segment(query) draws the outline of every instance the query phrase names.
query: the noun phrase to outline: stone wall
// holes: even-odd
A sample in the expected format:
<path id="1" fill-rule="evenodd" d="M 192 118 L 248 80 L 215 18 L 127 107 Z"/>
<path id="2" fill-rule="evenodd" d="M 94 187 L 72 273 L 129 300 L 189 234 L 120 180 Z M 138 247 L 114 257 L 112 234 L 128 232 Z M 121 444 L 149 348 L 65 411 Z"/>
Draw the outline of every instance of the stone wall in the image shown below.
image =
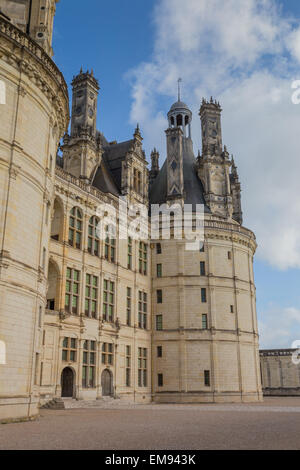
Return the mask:
<path id="1" fill-rule="evenodd" d="M 279 349 L 275 350 L 260 350 L 260 359 L 263 393 L 266 396 L 300 396 L 300 365 L 294 364 L 292 360 L 292 355 L 297 350 L 289 349 Z"/>

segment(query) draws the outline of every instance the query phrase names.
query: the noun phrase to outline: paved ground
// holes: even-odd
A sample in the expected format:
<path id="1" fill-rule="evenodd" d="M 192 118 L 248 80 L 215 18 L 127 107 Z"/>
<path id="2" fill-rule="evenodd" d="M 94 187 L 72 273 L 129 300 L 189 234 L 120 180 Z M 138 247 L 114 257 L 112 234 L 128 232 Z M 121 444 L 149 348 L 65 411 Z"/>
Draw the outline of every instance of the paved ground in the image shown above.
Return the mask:
<path id="1" fill-rule="evenodd" d="M 0 449 L 85 449 L 144 450 L 231 449 L 300 449 L 300 397 L 298 398 L 267 398 L 263 404 L 219 405 L 163 405 L 103 404 L 96 408 L 69 409 L 56 411 L 50 410 L 41 410 L 41 417 L 34 422 L 0 425 Z"/>

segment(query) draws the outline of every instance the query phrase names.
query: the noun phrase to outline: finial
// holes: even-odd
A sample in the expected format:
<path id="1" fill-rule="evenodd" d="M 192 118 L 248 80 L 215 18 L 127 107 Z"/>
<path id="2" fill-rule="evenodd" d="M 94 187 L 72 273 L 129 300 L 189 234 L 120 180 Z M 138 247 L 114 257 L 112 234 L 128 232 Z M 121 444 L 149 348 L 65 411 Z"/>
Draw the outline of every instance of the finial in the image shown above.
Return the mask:
<path id="1" fill-rule="evenodd" d="M 139 124 L 138 122 L 134 133 L 134 137 L 138 137 L 141 138 L 140 127 L 139 129 Z"/>
<path id="2" fill-rule="evenodd" d="M 81 65 L 80 74 L 83 73 L 83 69 Z"/>
<path id="3" fill-rule="evenodd" d="M 94 72 L 92 68 L 91 71 L 91 76 L 94 76 Z"/>
<path id="4" fill-rule="evenodd" d="M 182 78 L 178 78 L 178 101 L 181 101 L 181 94 L 180 83 L 182 82 Z"/>

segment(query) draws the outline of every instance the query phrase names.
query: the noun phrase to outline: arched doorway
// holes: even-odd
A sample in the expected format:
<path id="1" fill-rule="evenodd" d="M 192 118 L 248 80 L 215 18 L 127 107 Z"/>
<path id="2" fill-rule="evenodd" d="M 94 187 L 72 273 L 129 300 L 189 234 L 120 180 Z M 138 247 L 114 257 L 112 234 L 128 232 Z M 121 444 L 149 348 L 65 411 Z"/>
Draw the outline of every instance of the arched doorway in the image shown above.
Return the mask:
<path id="1" fill-rule="evenodd" d="M 69 367 L 66 367 L 62 372 L 61 378 L 62 396 L 63 397 L 73 397 L 74 389 L 74 374 L 73 370 Z"/>
<path id="2" fill-rule="evenodd" d="M 105 369 L 102 373 L 101 377 L 102 395 L 103 396 L 112 396 L 113 390 L 113 377 L 111 372 L 107 369 Z"/>

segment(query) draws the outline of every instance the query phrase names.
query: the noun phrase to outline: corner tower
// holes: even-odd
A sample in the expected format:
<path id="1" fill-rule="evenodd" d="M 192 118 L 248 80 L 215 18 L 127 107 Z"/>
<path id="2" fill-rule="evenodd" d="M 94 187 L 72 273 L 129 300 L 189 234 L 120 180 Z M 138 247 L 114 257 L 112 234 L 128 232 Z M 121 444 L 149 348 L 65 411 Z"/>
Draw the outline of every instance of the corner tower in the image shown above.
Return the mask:
<path id="1" fill-rule="evenodd" d="M 262 395 L 259 362 L 258 338 L 253 267 L 253 257 L 257 247 L 255 236 L 251 231 L 241 225 L 240 187 L 236 168 L 222 142 L 221 125 L 221 106 L 211 98 L 210 102 L 203 101 L 201 109 L 203 147 L 202 154 L 195 158 L 190 130 L 191 114 L 188 107 L 179 100 L 168 113 L 169 127 L 167 131 L 167 157 L 150 188 L 150 204 L 168 204 L 171 212 L 172 187 L 179 186 L 177 193 L 184 204 L 183 208 L 196 227 L 196 215 L 197 205 L 204 205 L 204 246 L 190 249 L 187 242 L 187 232 L 180 240 L 172 229 L 172 215 L 170 240 L 164 237 L 162 230 L 159 238 L 152 241 L 152 274 L 153 292 L 152 296 L 153 386 L 154 401 L 161 403 L 241 402 L 262 401 Z"/>

